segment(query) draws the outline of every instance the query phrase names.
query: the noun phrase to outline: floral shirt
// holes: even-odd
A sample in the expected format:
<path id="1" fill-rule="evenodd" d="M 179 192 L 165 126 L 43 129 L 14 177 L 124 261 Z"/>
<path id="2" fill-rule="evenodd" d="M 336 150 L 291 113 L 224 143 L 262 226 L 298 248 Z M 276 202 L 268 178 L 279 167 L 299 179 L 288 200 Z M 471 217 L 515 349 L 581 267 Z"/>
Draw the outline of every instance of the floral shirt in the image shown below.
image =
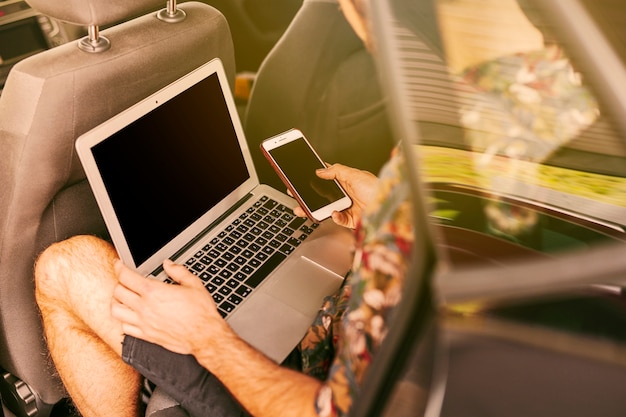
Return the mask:
<path id="1" fill-rule="evenodd" d="M 480 176 L 483 188 L 494 191 L 498 194 L 509 192 L 514 180 L 522 177 L 531 178 L 536 176 L 540 164 L 596 121 L 600 114 L 597 101 L 589 89 L 583 84 L 581 75 L 577 73 L 560 47 L 555 44 L 540 50 L 503 56 L 468 69 L 458 75 L 456 83 L 460 96 L 471 97 L 461 109 L 461 122 L 465 129 L 465 140 L 476 153 L 475 170 Z M 512 206 L 496 198 L 485 209 L 491 232 L 507 239 L 518 241 L 531 234 L 538 218 L 535 211 Z"/>
<path id="2" fill-rule="evenodd" d="M 410 195 L 402 154 L 398 152 L 381 172 L 377 193 L 373 202 L 363 216 L 362 222 L 356 231 L 357 249 L 352 273 L 340 291 L 326 299 L 315 322 L 300 344 L 304 372 L 326 382 L 318 394 L 316 409 L 320 416 L 334 416 L 347 414 L 366 370 L 387 332 L 387 320 L 393 309 L 400 301 L 404 276 L 409 264 L 409 257 L 413 241 Z"/>
<path id="3" fill-rule="evenodd" d="M 340 291 L 326 299 L 316 320 L 300 344 L 303 371 L 325 382 L 316 399 L 316 410 L 321 417 L 347 415 L 365 372 L 387 332 L 387 319 L 400 300 L 404 277 L 409 265 L 414 231 L 412 227 L 410 193 L 403 154 L 398 151 L 382 171 L 377 194 L 356 231 L 357 247 L 353 271 Z M 488 177 L 490 155 L 504 155 L 512 160 L 523 159 L 538 162 L 594 122 L 598 115 L 598 107 L 593 97 L 585 88 L 560 49 L 551 47 L 534 53 L 504 57 L 471 68 L 456 77 L 461 92 L 479 98 L 470 101 L 478 105 L 461 109 L 461 121 L 465 128 L 469 145 L 483 155 L 476 168 Z"/>
<path id="4" fill-rule="evenodd" d="M 583 85 L 581 75 L 577 73 L 559 46 L 553 45 L 537 51 L 504 56 L 467 69 L 456 80 L 461 96 L 466 95 L 473 98 L 470 105 L 461 108 L 461 122 L 467 130 L 466 140 L 474 149 L 487 155 L 500 154 L 511 158 L 540 162 L 548 158 L 554 151 L 574 138 L 583 130 L 595 122 L 599 115 L 598 103 L 587 87 Z"/>

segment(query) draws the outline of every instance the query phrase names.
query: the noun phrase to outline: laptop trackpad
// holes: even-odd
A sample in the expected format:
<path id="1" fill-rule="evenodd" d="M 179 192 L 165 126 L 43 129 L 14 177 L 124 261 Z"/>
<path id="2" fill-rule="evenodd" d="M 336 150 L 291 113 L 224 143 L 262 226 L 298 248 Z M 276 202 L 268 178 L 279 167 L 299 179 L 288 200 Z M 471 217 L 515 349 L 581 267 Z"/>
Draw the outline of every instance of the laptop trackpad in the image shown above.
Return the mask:
<path id="1" fill-rule="evenodd" d="M 263 290 L 268 294 L 307 316 L 314 317 L 322 304 L 324 298 L 337 290 L 343 281 L 343 277 L 321 266 L 308 258 L 302 256 L 295 262 L 290 262 L 280 269 L 280 277 L 271 281 Z"/>
<path id="2" fill-rule="evenodd" d="M 227 319 L 228 323 L 239 336 L 279 364 L 301 339 L 311 324 L 322 304 L 324 298 L 338 289 L 343 281 L 342 277 L 322 267 L 305 257 L 293 257 L 276 270 L 273 276 L 268 277 L 268 282 L 259 287 L 258 291 Z"/>

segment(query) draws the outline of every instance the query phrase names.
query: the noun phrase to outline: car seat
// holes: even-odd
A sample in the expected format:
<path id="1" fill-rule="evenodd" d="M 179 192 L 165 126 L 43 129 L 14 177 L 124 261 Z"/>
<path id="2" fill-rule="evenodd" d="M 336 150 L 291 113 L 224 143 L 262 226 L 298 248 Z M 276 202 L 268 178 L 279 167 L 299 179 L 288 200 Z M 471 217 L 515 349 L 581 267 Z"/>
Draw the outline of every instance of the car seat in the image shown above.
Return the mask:
<path id="1" fill-rule="evenodd" d="M 329 163 L 341 163 L 370 171 L 376 174 L 390 155 L 390 151 L 395 144 L 389 129 L 384 98 L 381 92 L 373 59 L 344 17 L 336 0 L 305 0 L 288 28 L 260 66 L 251 94 L 244 120 L 244 128 L 259 177 L 262 182 L 284 189 L 283 185 L 259 150 L 260 143 L 267 138 L 292 128 L 300 128 L 321 156 Z"/>
<path id="2" fill-rule="evenodd" d="M 40 319 L 34 296 L 33 264 L 39 252 L 52 243 L 79 234 L 106 236 L 106 229 L 74 149 L 75 138 L 216 56 L 222 59 L 230 80 L 234 83 L 234 53 L 228 25 L 221 13 L 206 4 L 191 2 L 179 6 L 172 0 L 158 13 L 141 14 L 157 8 L 160 2 L 154 0 L 114 1 L 83 0 L 76 2 L 31 0 L 32 6 L 45 14 L 64 22 L 87 27 L 89 36 L 79 41 L 65 44 L 20 61 L 11 71 L 0 99 L 0 306 L 0 392 L 6 407 L 19 416 L 47 416 L 65 394 L 47 355 Z M 139 16 L 99 32 L 99 26 L 124 21 L 132 16 Z"/>
<path id="3" fill-rule="evenodd" d="M 256 0 L 201 0 L 216 8 L 223 13 L 229 24 L 234 46 L 237 72 L 251 71 L 255 72 L 270 50 L 280 38 L 302 3 L 302 0 L 274 0 L 261 2 Z"/>

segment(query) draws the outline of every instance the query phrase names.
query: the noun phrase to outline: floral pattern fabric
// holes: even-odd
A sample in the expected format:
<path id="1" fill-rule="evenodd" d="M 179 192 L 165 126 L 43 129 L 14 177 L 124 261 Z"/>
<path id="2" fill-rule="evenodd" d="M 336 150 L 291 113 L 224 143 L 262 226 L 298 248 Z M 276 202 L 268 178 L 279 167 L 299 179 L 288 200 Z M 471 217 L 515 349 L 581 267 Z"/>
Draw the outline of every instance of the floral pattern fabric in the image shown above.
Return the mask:
<path id="1" fill-rule="evenodd" d="M 377 195 L 356 231 L 357 249 L 354 266 L 346 284 L 335 294 L 326 299 L 316 320 L 300 344 L 303 372 L 325 381 L 314 404 L 320 417 L 344 416 L 348 413 L 366 371 L 387 332 L 387 319 L 400 300 L 404 277 L 409 265 L 414 233 L 412 226 L 410 192 L 404 158 L 399 151 L 381 172 Z M 501 155 L 511 159 L 539 162 L 596 120 L 599 114 L 596 102 L 559 48 L 550 47 L 534 53 L 506 56 L 474 67 L 457 76 L 460 93 L 478 98 L 470 101 L 479 105 L 461 108 L 461 119 L 471 145 L 482 156 L 476 168 L 488 176 L 490 156 Z"/>
<path id="2" fill-rule="evenodd" d="M 387 332 L 387 320 L 393 309 L 400 301 L 404 276 L 408 268 L 413 239 L 411 215 L 410 191 L 405 172 L 404 159 L 399 152 L 381 172 L 377 194 L 373 203 L 363 216 L 362 222 L 357 229 L 357 250 L 352 273 L 340 291 L 326 300 L 316 321 L 300 344 L 302 357 L 303 371 L 325 381 L 317 399 L 316 408 L 320 416 L 341 416 L 347 414 L 366 370 Z"/>
<path id="3" fill-rule="evenodd" d="M 475 169 L 482 179 L 482 186 L 497 193 L 507 193 L 521 176 L 534 177 L 541 163 L 550 157 L 553 153 L 595 122 L 600 113 L 596 99 L 587 87 L 583 84 L 581 75 L 577 73 L 559 46 L 551 45 L 543 49 L 531 52 L 503 56 L 468 69 L 458 75 L 457 84 L 461 95 L 470 98 L 461 109 L 461 122 L 465 129 L 465 139 L 476 153 Z M 516 241 L 532 234 L 537 218 L 535 211 L 516 208 L 501 201 L 494 201 L 485 208 L 491 233 Z"/>
<path id="4" fill-rule="evenodd" d="M 591 92 L 583 85 L 581 76 L 573 67 L 561 48 L 555 44 L 537 51 L 504 56 L 467 69 L 459 75 L 458 84 L 461 96 L 469 96 L 471 105 L 461 108 L 461 122 L 467 129 L 467 140 L 474 149 L 488 155 L 500 154 L 512 158 L 540 162 L 546 159 L 554 151 L 572 139 L 596 120 L 599 115 L 598 103 Z"/>

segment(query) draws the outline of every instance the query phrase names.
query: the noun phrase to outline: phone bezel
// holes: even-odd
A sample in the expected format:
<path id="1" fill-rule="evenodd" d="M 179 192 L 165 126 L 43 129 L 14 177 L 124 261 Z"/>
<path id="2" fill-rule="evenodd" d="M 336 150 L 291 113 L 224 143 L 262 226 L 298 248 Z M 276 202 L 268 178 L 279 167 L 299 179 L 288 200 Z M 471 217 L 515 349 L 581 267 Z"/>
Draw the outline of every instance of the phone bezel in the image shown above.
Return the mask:
<path id="1" fill-rule="evenodd" d="M 290 192 L 310 219 L 316 222 L 320 222 L 330 217 L 334 211 L 341 211 L 347 209 L 352 205 L 352 201 L 346 192 L 336 180 L 333 180 L 344 196 L 337 200 L 316 210 L 312 210 L 304 200 L 301 195 L 292 183 L 283 170 L 272 156 L 270 152 L 272 150 L 285 145 L 293 141 L 302 139 L 319 162 L 321 167 L 327 166 L 301 131 L 297 129 L 291 129 L 287 131 L 267 139 L 261 143 L 261 150 Z"/>

